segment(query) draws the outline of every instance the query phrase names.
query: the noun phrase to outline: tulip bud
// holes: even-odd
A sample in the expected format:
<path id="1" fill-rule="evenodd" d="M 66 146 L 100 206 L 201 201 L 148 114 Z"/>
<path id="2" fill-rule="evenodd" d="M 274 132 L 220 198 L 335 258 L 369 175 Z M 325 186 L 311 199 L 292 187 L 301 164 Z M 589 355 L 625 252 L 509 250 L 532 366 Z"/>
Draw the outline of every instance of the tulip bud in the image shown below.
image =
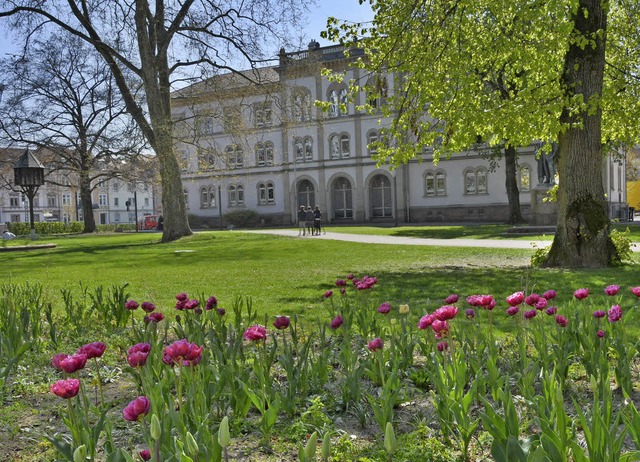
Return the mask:
<path id="1" fill-rule="evenodd" d="M 199 449 L 198 445 L 195 439 L 191 433 L 191 432 L 187 431 L 185 438 L 186 448 L 190 455 L 194 457 L 197 457 Z"/>
<path id="2" fill-rule="evenodd" d="M 309 439 L 304 449 L 305 459 L 310 461 L 314 459 L 317 447 L 317 432 L 314 432 Z"/>
<path id="3" fill-rule="evenodd" d="M 396 437 L 394 431 L 393 426 L 391 422 L 387 422 L 385 432 L 384 445 L 386 450 L 389 455 L 392 455 L 396 450 Z"/>
<path id="4" fill-rule="evenodd" d="M 410 310 L 408 304 L 403 304 L 399 306 L 399 313 L 402 314 L 408 314 Z"/>
<path id="5" fill-rule="evenodd" d="M 328 460 L 331 454 L 331 436 L 329 432 L 327 432 L 324 436 L 321 451 L 321 456 L 323 460 Z"/>
<path id="6" fill-rule="evenodd" d="M 151 437 L 156 441 L 158 441 L 161 437 L 162 432 L 161 427 L 161 425 L 158 416 L 154 413 L 151 418 L 150 431 Z"/>
<path id="7" fill-rule="evenodd" d="M 77 447 L 73 454 L 73 462 L 85 462 L 87 459 L 87 455 L 86 446 L 84 445 L 80 445 L 82 446 Z"/>
<path id="8" fill-rule="evenodd" d="M 226 415 L 222 420 L 219 427 L 218 434 L 218 442 L 222 448 L 226 448 L 230 442 L 230 436 L 229 429 L 228 418 Z"/>

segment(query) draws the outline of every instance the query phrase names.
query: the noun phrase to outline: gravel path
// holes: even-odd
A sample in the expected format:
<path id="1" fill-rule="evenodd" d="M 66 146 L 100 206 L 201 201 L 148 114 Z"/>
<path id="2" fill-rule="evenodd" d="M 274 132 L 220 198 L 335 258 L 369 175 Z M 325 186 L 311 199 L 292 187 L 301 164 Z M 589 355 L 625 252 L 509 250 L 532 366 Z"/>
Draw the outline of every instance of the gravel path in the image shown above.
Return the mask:
<path id="1" fill-rule="evenodd" d="M 395 236 L 365 235 L 327 232 L 318 236 L 298 236 L 298 231 L 293 229 L 266 229 L 260 230 L 242 231 L 247 232 L 263 234 L 268 234 L 306 239 L 324 239 L 363 243 L 384 244 L 395 244 L 429 246 L 469 247 L 492 248 L 531 249 L 545 247 L 551 245 L 551 241 L 536 241 L 501 239 L 446 239 L 418 238 Z M 636 245 L 633 251 L 639 251 Z"/>

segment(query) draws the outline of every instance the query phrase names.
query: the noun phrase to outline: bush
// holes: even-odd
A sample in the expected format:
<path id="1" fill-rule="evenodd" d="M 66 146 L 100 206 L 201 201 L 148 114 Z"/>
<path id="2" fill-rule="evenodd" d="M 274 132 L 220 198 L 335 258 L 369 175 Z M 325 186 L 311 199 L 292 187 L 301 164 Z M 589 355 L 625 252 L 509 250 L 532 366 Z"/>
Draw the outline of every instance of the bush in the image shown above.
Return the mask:
<path id="1" fill-rule="evenodd" d="M 243 210 L 238 210 L 226 213 L 223 217 L 227 223 L 231 224 L 236 227 L 247 227 L 256 226 L 259 220 L 259 216 L 257 212 L 248 208 Z"/>
<path id="2" fill-rule="evenodd" d="M 35 222 L 35 228 L 36 234 L 41 235 L 65 234 L 74 233 L 79 233 L 83 231 L 84 227 L 84 222 L 73 221 L 68 223 L 60 222 Z M 26 222 L 13 222 L 9 224 L 8 229 L 13 233 L 20 236 L 26 236 L 30 234 L 30 224 Z"/>

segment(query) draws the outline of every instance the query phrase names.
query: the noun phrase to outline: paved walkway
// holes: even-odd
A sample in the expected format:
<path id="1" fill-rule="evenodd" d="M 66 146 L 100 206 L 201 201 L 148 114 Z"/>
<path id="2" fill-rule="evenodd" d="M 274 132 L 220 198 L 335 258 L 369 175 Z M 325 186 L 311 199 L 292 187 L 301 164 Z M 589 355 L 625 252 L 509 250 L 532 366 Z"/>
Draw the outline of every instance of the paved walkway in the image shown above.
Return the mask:
<path id="1" fill-rule="evenodd" d="M 417 238 L 397 236 L 364 235 L 327 232 L 318 236 L 298 236 L 298 229 L 265 229 L 246 231 L 251 233 L 268 234 L 300 238 L 301 239 L 324 239 L 363 243 L 386 244 L 396 244 L 428 246 L 470 247 L 491 248 L 530 249 L 545 247 L 551 245 L 551 241 L 536 241 L 505 239 L 447 239 Z M 639 251 L 637 245 L 634 251 Z"/>

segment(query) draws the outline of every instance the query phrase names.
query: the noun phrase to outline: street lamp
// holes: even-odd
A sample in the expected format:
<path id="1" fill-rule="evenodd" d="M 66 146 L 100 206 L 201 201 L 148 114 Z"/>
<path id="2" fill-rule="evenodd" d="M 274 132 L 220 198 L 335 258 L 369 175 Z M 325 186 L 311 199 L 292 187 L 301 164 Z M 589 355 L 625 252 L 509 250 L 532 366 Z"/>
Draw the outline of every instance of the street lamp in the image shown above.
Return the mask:
<path id="1" fill-rule="evenodd" d="M 33 204 L 33 200 L 40 186 L 44 185 L 44 166 L 27 150 L 18 160 L 14 166 L 14 181 L 15 185 L 20 187 L 22 191 L 27 197 L 29 201 L 29 215 L 31 235 L 31 240 L 35 240 L 35 230 Z"/>

